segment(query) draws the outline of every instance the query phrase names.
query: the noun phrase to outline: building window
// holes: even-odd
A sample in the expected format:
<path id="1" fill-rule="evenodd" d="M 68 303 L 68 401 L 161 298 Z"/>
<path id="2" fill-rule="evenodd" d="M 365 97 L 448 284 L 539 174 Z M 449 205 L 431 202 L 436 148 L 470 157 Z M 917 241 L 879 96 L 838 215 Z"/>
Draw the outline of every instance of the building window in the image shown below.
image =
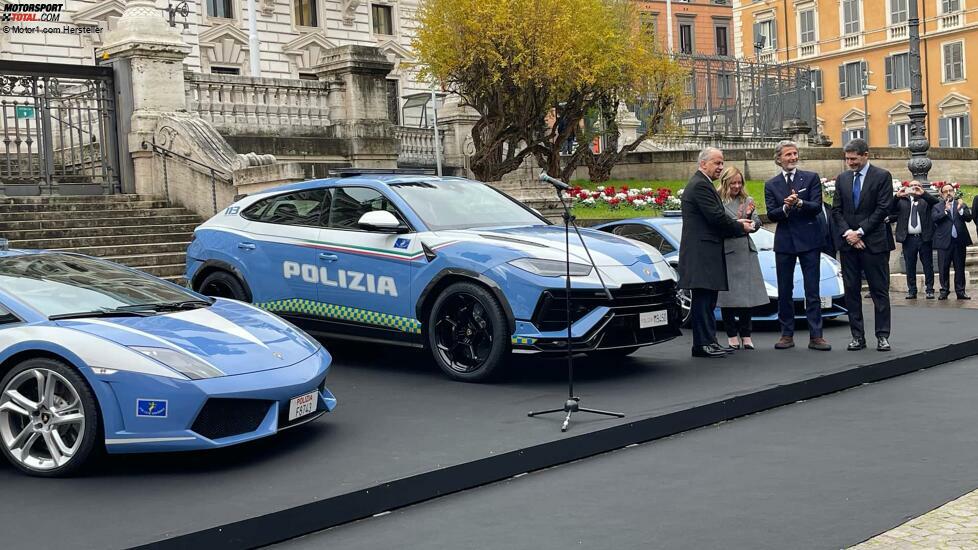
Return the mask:
<path id="1" fill-rule="evenodd" d="M 639 12 L 639 20 L 642 34 L 654 41 L 658 34 L 657 31 L 657 14 L 650 12 Z"/>
<path id="2" fill-rule="evenodd" d="M 693 31 L 693 23 L 679 23 L 680 53 L 687 54 L 691 54 L 694 52 Z"/>
<path id="3" fill-rule="evenodd" d="M 861 31 L 860 18 L 860 0 L 842 0 L 843 20 L 843 35 L 857 34 Z"/>
<path id="4" fill-rule="evenodd" d="M 393 35 L 393 9 L 391 5 L 373 4 L 371 6 L 372 26 L 374 34 L 385 35 Z"/>
<path id="5" fill-rule="evenodd" d="M 958 116 L 939 118 L 939 147 L 970 147 L 970 115 Z"/>
<path id="6" fill-rule="evenodd" d="M 961 10 L 961 5 L 960 0 L 941 0 L 942 12 L 944 14 L 952 13 L 957 12 Z"/>
<path id="7" fill-rule="evenodd" d="M 394 125 L 400 125 L 400 109 L 399 86 L 398 80 L 392 79 L 386 79 L 387 91 L 387 104 L 389 121 Z"/>
<path id="8" fill-rule="evenodd" d="M 898 124 L 892 124 L 888 127 L 889 141 L 889 147 L 899 147 L 903 148 L 908 147 L 910 134 L 910 123 L 900 123 Z"/>
<path id="9" fill-rule="evenodd" d="M 840 97 L 843 98 L 861 96 L 863 91 L 864 79 L 868 73 L 867 66 L 865 61 L 858 61 L 844 64 L 839 66 L 840 92 Z"/>
<path id="10" fill-rule="evenodd" d="M 717 26 L 715 29 L 715 34 L 716 54 L 719 56 L 729 56 L 728 41 L 728 28 L 725 26 Z"/>
<path id="11" fill-rule="evenodd" d="M 771 51 L 777 48 L 776 22 L 772 19 L 754 23 L 754 44 L 755 50 Z"/>
<path id="12" fill-rule="evenodd" d="M 236 75 L 240 75 L 240 69 L 231 67 L 220 67 L 210 66 L 210 74 Z"/>
<path id="13" fill-rule="evenodd" d="M 908 0 L 889 0 L 890 12 L 890 21 L 891 25 L 899 25 L 908 22 Z"/>
<path id="14" fill-rule="evenodd" d="M 885 85 L 887 91 L 905 89 L 910 87 L 910 78 L 909 53 L 902 53 L 889 56 L 885 58 Z"/>
<path id="15" fill-rule="evenodd" d="M 815 22 L 815 10 L 809 9 L 799 13 L 800 33 L 800 44 L 808 44 L 817 42 Z"/>
<path id="16" fill-rule="evenodd" d="M 948 82 L 959 81 L 964 79 L 963 49 L 963 42 L 956 42 L 943 45 L 944 82 Z"/>
<path id="17" fill-rule="evenodd" d="M 732 78 L 730 73 L 719 73 L 717 76 L 717 98 L 724 99 L 732 98 Z"/>
<path id="18" fill-rule="evenodd" d="M 850 141 L 854 139 L 864 139 L 865 132 L 863 128 L 857 128 L 855 129 L 851 129 L 843 130 L 842 137 L 842 144 L 843 146 Z"/>
<path id="19" fill-rule="evenodd" d="M 318 19 L 317 0 L 293 0 L 293 5 L 295 21 L 295 25 L 313 27 L 318 26 Z"/>
<path id="20" fill-rule="evenodd" d="M 810 72 L 811 84 L 813 89 L 814 97 L 816 102 L 823 102 L 824 98 L 823 96 L 822 73 L 821 69 L 812 69 Z"/>
<path id="21" fill-rule="evenodd" d="M 231 0 L 207 0 L 207 12 L 209 16 L 221 18 L 232 18 L 233 16 L 232 4 Z"/>

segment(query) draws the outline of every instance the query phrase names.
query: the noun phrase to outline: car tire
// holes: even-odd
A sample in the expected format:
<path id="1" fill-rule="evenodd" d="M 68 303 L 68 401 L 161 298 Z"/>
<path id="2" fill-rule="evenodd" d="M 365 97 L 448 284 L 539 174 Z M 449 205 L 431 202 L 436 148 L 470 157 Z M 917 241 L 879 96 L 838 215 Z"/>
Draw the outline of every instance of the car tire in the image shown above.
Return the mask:
<path id="1" fill-rule="evenodd" d="M 211 273 L 204 277 L 198 286 L 197 291 L 205 295 L 213 297 L 227 298 L 245 302 L 249 301 L 248 295 L 241 281 L 234 275 L 226 271 L 219 270 Z"/>
<path id="2" fill-rule="evenodd" d="M 587 354 L 589 357 L 606 359 L 621 358 L 628 356 L 639 350 L 642 346 L 635 346 L 631 347 L 617 348 L 602 350 L 598 350 L 592 351 Z"/>
<path id="3" fill-rule="evenodd" d="M 100 446 L 101 420 L 100 410 L 94 394 L 85 379 L 73 368 L 60 361 L 48 358 L 31 358 L 13 367 L 0 381 L 0 450 L 15 467 L 26 474 L 39 477 L 62 477 L 78 473 L 104 448 Z M 58 417 L 72 418 L 68 422 L 57 423 Z M 49 399 L 44 397 L 46 387 L 51 387 Z"/>
<path id="4" fill-rule="evenodd" d="M 447 287 L 434 301 L 428 319 L 427 342 L 432 355 L 439 367 L 452 379 L 469 382 L 484 381 L 497 374 L 510 350 L 510 336 L 505 313 L 496 298 L 485 288 L 475 283 L 459 282 Z"/>

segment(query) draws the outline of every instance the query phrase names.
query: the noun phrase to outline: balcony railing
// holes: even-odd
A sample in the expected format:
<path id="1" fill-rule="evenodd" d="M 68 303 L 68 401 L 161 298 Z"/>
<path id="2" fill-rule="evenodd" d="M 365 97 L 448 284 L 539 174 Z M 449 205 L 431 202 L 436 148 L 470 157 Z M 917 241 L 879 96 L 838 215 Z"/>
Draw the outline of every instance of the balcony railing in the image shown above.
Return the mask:
<path id="1" fill-rule="evenodd" d="M 326 82 L 198 73 L 187 71 L 185 75 L 185 89 L 188 108 L 213 124 L 223 133 L 238 128 L 266 130 L 288 127 L 321 127 L 330 125 L 327 97 L 328 87 Z"/>
<path id="2" fill-rule="evenodd" d="M 434 165 L 436 152 L 434 134 L 432 128 L 422 128 L 403 126 L 394 126 L 394 135 L 400 144 L 400 151 L 398 157 L 399 165 Z M 440 132 L 439 137 L 444 144 L 444 133 Z"/>
<path id="3" fill-rule="evenodd" d="M 858 47 L 862 45 L 862 33 L 858 34 L 846 35 L 842 37 L 842 47 L 846 49 Z"/>
<path id="4" fill-rule="evenodd" d="M 809 57 L 817 55 L 818 51 L 818 45 L 814 43 L 810 44 L 803 44 L 799 46 L 799 57 Z"/>
<path id="5" fill-rule="evenodd" d="M 943 30 L 956 28 L 962 26 L 962 16 L 960 12 L 956 12 L 954 13 L 944 14 L 939 16 L 939 28 Z"/>
<path id="6" fill-rule="evenodd" d="M 757 56 L 757 61 L 761 63 L 776 63 L 777 61 L 776 51 L 772 50 L 759 52 Z"/>
<path id="7" fill-rule="evenodd" d="M 909 35 L 908 26 L 905 22 L 900 24 L 888 27 L 888 40 L 900 40 L 907 39 Z"/>

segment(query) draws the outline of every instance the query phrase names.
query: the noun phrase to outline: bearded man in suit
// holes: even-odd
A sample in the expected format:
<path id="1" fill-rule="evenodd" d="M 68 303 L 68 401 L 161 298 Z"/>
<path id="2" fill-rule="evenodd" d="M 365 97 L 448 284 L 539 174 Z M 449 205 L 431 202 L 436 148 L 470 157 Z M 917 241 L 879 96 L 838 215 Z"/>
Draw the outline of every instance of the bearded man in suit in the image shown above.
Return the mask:
<path id="1" fill-rule="evenodd" d="M 724 167 L 723 152 L 711 147 L 701 151 L 698 157 L 698 170 L 689 180 L 681 195 L 683 224 L 679 257 L 679 288 L 690 290 L 692 296 L 691 307 L 693 339 L 692 357 L 720 358 L 734 350 L 728 346 L 720 346 L 716 339 L 716 326 L 715 311 L 719 290 L 728 290 L 723 238 L 747 235 L 753 228 L 753 220 L 735 220 L 728 216 L 713 183 Z"/>

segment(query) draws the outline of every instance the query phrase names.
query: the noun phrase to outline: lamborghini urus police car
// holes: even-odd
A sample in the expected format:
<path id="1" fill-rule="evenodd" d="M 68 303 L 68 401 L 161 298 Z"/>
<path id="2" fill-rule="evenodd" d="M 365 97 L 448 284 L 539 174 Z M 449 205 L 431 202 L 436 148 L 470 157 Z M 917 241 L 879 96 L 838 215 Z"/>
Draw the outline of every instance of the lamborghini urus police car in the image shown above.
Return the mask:
<path id="1" fill-rule="evenodd" d="M 188 251 L 186 277 L 193 289 L 207 295 L 239 299 L 287 317 L 314 333 L 428 347 L 437 363 L 451 378 L 469 381 L 482 380 L 498 369 L 510 352 L 561 352 L 566 338 L 564 231 L 512 198 L 484 184 L 463 178 L 362 173 L 348 177 L 317 180 L 275 188 L 241 199 L 197 228 Z M 598 231 L 581 230 L 613 299 L 608 301 L 579 241 L 571 239 L 572 339 L 575 351 L 622 355 L 677 336 L 679 319 L 674 272 L 654 247 Z"/>

